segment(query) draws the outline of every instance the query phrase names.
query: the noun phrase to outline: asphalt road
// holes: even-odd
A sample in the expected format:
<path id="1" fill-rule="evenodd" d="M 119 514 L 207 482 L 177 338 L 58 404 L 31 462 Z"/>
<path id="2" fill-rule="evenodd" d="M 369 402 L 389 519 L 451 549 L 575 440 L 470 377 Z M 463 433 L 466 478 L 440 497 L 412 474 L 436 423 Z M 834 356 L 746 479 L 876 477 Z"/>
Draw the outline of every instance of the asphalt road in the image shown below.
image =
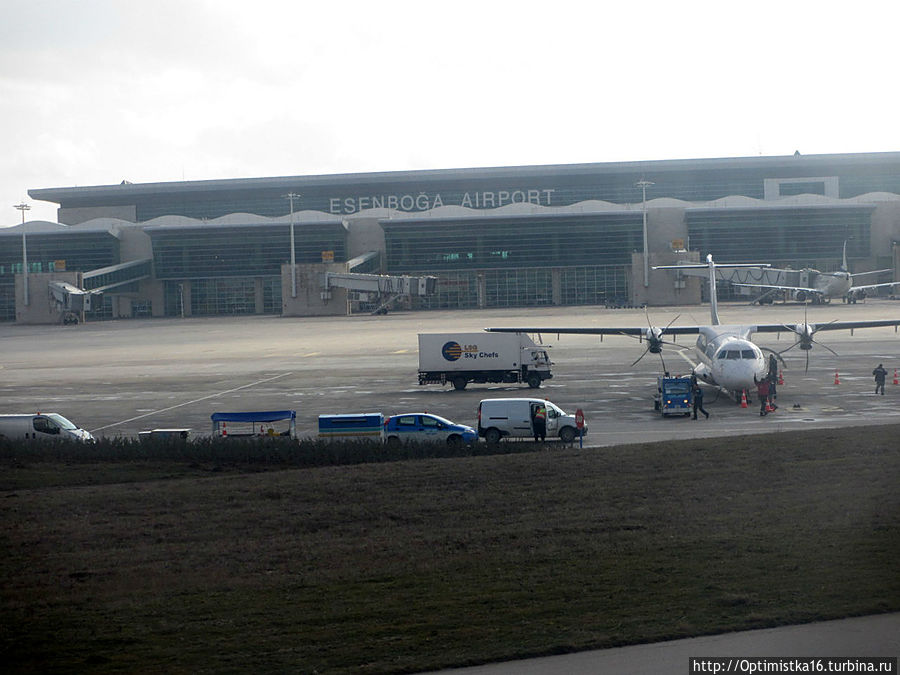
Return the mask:
<path id="1" fill-rule="evenodd" d="M 786 353 L 785 385 L 779 388 L 779 411 L 762 419 L 754 405 L 747 410 L 709 389 L 705 400 L 711 419 L 661 418 L 653 412 L 652 398 L 662 363 L 651 354 L 631 368 L 644 346 L 627 337 L 541 336 L 552 348 L 554 378 L 538 390 L 508 385 L 471 385 L 461 393 L 449 387 L 417 385 L 417 336 L 418 332 L 479 331 L 484 327 L 529 324 L 569 326 L 642 326 L 648 322 L 642 310 L 608 310 L 597 307 L 421 312 L 329 318 L 239 317 L 111 321 L 69 327 L 0 325 L 0 412 L 59 412 L 98 436 L 134 436 L 145 429 L 184 427 L 199 435 L 210 433 L 210 415 L 215 412 L 296 409 L 300 435 L 315 435 L 318 414 L 380 411 L 386 414 L 426 410 L 474 426 L 480 398 L 542 394 L 570 413 L 582 407 L 590 430 L 585 445 L 598 446 L 681 437 L 709 437 L 814 427 L 874 424 L 900 421 L 900 386 L 892 385 L 894 368 L 900 368 L 900 334 L 889 328 L 821 333 L 817 336 L 839 355 L 814 347 L 808 372 L 804 372 L 804 354 L 798 348 Z M 900 302 L 886 300 L 808 308 L 810 322 L 900 318 Z M 720 305 L 722 321 L 738 324 L 803 321 L 802 305 L 762 307 Z M 664 326 L 677 316 L 679 325 L 709 322 L 706 306 L 651 309 L 653 323 Z M 688 372 L 693 340 L 685 338 L 683 347 L 667 347 L 663 355 L 671 373 Z M 875 396 L 871 370 L 881 361 L 890 372 L 886 396 Z M 790 334 L 757 336 L 760 345 L 782 350 L 791 344 Z"/>

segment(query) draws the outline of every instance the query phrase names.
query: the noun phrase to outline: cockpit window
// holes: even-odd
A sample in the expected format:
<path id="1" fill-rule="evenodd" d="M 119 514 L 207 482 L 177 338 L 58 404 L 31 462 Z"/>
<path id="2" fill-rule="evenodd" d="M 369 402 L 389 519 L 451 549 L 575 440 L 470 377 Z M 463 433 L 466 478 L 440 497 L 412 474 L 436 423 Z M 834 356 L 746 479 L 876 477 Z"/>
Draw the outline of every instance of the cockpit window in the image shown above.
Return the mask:
<path id="1" fill-rule="evenodd" d="M 752 349 L 741 350 L 741 355 L 742 359 L 750 359 L 752 360 L 756 358 L 754 353 Z"/>
<path id="2" fill-rule="evenodd" d="M 727 352 L 726 350 L 722 350 L 718 353 L 717 358 L 720 359 L 725 359 L 727 356 Z"/>
<path id="3" fill-rule="evenodd" d="M 741 354 L 740 350 L 728 350 L 726 358 L 730 360 L 736 360 L 741 358 Z"/>

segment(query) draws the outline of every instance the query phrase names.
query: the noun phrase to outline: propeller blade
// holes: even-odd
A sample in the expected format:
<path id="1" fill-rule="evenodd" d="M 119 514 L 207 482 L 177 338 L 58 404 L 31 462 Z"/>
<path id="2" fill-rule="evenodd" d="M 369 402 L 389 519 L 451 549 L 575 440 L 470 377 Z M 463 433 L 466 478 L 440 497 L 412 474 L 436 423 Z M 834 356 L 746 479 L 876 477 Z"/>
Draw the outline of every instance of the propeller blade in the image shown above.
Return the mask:
<path id="1" fill-rule="evenodd" d="M 805 371 L 806 372 L 808 373 L 809 360 L 809 350 L 805 351 L 806 356 Z"/>
<path id="2" fill-rule="evenodd" d="M 649 347 L 631 364 L 632 367 L 636 365 L 649 351 Z"/>
<path id="3" fill-rule="evenodd" d="M 792 344 L 792 345 L 785 349 L 780 351 L 781 352 L 776 352 L 779 356 L 789 351 L 800 344 L 800 342 L 798 341 Z"/>
<path id="4" fill-rule="evenodd" d="M 838 355 L 834 350 L 820 342 L 816 341 L 817 340 L 812 340 L 813 343 L 824 348 L 833 354 L 833 355 L 838 356 Z"/>

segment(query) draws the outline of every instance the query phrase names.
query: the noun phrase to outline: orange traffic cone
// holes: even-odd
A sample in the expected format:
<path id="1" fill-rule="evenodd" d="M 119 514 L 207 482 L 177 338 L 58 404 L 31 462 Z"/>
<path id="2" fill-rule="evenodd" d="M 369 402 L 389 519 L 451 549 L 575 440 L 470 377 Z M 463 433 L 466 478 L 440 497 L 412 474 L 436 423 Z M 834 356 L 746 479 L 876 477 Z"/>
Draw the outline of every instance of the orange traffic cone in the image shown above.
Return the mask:
<path id="1" fill-rule="evenodd" d="M 774 406 L 771 403 L 767 401 L 765 408 L 765 409 L 767 413 L 774 412 L 775 410 Z"/>
<path id="2" fill-rule="evenodd" d="M 746 393 L 746 389 L 742 391 L 741 403 L 741 407 L 743 408 L 747 408 L 748 406 Z"/>
<path id="3" fill-rule="evenodd" d="M 836 369 L 835 374 L 834 383 L 835 385 L 839 385 L 840 383 L 838 371 Z"/>
<path id="4" fill-rule="evenodd" d="M 898 369 L 895 368 L 893 380 L 893 384 L 896 385 L 900 385 L 900 380 L 898 380 Z"/>
<path id="5" fill-rule="evenodd" d="M 777 385 L 784 385 L 783 372 L 779 369 L 778 379 L 777 383 L 779 384 Z"/>
<path id="6" fill-rule="evenodd" d="M 223 421 L 222 426 L 222 437 L 227 436 L 227 427 L 226 422 Z"/>

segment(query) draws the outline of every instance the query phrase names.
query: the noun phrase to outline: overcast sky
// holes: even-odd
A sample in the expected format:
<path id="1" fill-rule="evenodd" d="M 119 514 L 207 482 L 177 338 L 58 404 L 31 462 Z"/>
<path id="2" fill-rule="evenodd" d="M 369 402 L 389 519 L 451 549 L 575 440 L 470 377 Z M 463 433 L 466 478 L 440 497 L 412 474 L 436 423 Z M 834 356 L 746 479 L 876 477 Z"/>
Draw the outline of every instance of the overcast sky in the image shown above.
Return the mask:
<path id="1" fill-rule="evenodd" d="M 148 182 L 422 169 L 710 157 L 900 151 L 900 91 L 898 85 L 900 2 L 674 2 L 500 1 L 408 2 L 279 2 L 267 0 L 1 0 L 0 17 L 0 226 L 17 224 L 22 218 L 12 207 L 24 200 L 33 206 L 26 219 L 56 220 L 56 205 L 28 199 L 27 189 Z"/>

